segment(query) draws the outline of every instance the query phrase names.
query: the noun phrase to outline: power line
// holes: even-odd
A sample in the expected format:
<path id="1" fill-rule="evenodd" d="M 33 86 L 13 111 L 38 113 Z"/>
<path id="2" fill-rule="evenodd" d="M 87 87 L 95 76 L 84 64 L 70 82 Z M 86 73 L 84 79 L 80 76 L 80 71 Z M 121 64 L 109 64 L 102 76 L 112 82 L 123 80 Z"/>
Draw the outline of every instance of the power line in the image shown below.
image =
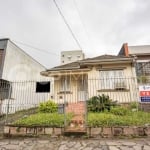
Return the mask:
<path id="1" fill-rule="evenodd" d="M 86 35 L 87 35 L 87 38 L 90 44 L 90 48 L 91 46 L 91 41 L 89 37 L 90 37 L 87 31 L 86 26 L 84 22 L 79 9 L 77 4 L 76 0 L 73 0 L 75 7 L 78 13 L 78 15 L 84 30 Z"/>
<path id="2" fill-rule="evenodd" d="M 56 0 L 53 0 L 53 1 L 55 5 L 58 10 L 58 11 L 61 16 L 63 20 L 70 32 L 75 41 L 80 49 L 82 50 L 82 48 L 78 40 L 73 32 L 71 28 L 67 22 L 67 21 L 61 11 L 57 3 L 56 4 Z"/>
<path id="3" fill-rule="evenodd" d="M 42 52 L 53 55 L 58 56 L 57 54 L 53 53 L 43 49 L 38 48 L 33 46 L 19 41 L 13 40 L 12 41 L 14 42 L 28 47 L 36 50 Z"/>

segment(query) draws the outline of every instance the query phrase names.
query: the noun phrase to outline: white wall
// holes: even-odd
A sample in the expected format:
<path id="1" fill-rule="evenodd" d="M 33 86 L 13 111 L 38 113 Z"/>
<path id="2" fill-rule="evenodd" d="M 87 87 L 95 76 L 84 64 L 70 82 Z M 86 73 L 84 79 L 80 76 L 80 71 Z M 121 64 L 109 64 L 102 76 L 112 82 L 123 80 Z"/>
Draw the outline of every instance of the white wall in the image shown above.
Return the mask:
<path id="1" fill-rule="evenodd" d="M 23 51 L 18 47 L 10 41 L 9 40 L 7 45 L 5 59 L 3 71 L 2 78 L 10 81 L 33 80 L 41 80 L 48 79 L 45 77 L 40 75 L 40 72 L 44 70 L 46 68 L 37 62 Z"/>
<path id="2" fill-rule="evenodd" d="M 8 101 L 10 105 L 9 113 L 12 113 L 18 110 L 24 109 L 36 106 L 38 106 L 40 102 L 45 101 L 49 99 L 51 99 L 51 95 L 53 95 L 53 79 L 49 77 L 45 77 L 40 75 L 40 72 L 45 70 L 46 68 L 37 62 L 32 58 L 13 43 L 9 40 L 6 48 L 6 52 L 2 77 L 2 78 L 6 80 L 11 81 L 12 85 L 12 89 L 11 98 L 10 100 L 7 99 L 3 100 L 2 105 L 2 112 L 5 113 L 7 112 Z M 36 93 L 36 81 L 50 81 L 51 83 L 51 91 L 48 93 Z"/>

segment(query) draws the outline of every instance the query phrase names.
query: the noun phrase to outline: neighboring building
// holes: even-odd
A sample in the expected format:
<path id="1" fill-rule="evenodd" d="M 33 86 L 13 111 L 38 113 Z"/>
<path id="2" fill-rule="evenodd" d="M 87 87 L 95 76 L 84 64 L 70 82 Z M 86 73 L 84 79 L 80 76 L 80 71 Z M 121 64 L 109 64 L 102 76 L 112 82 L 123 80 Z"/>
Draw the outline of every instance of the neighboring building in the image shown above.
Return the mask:
<path id="1" fill-rule="evenodd" d="M 129 56 L 134 58 L 135 60 L 135 64 L 137 76 L 145 76 L 150 77 L 150 45 L 146 45 L 132 46 L 128 46 L 128 44 L 126 43 L 122 46 L 121 50 L 120 50 L 118 55 Z"/>
<path id="2" fill-rule="evenodd" d="M 104 55 L 96 57 L 85 59 L 82 60 L 55 67 L 51 69 L 41 72 L 41 75 L 54 78 L 54 100 L 59 103 L 70 102 L 77 102 L 86 100 L 92 97 L 93 96 L 104 94 L 109 95 L 112 100 L 116 101 L 116 100 L 121 103 L 126 103 L 139 100 L 138 99 L 137 93 L 137 81 L 134 77 L 136 76 L 135 72 L 134 63 L 134 59 L 129 57 L 118 56 L 108 55 Z"/>
<path id="3" fill-rule="evenodd" d="M 9 112 L 13 112 L 19 109 L 23 109 L 35 106 L 41 101 L 44 101 L 50 98 L 50 95 L 52 91 L 52 88 L 48 87 L 43 91 L 42 92 L 40 86 L 44 87 L 48 86 L 52 86 L 52 83 L 50 83 L 50 79 L 44 77 L 40 75 L 40 73 L 45 67 L 35 60 L 21 49 L 14 43 L 11 40 L 7 39 L 0 39 L 0 105 L 1 111 L 0 113 L 4 113 L 7 112 L 7 108 L 8 102 L 9 101 Z M 10 94 L 9 100 L 8 99 L 8 95 Z M 40 92 L 40 97 L 39 95 Z"/>
<path id="4" fill-rule="evenodd" d="M 0 39 L 0 79 L 4 79 L 10 81 L 18 81 L 25 80 L 23 81 L 32 80 L 40 80 L 44 79 L 40 74 L 41 70 L 45 69 L 45 67 L 35 60 L 21 49 L 18 46 L 8 39 Z"/>
<path id="5" fill-rule="evenodd" d="M 74 50 L 72 51 L 62 51 L 61 54 L 61 64 L 65 64 L 80 60 L 84 59 L 85 56 L 83 52 L 81 51 L 83 50 Z"/>

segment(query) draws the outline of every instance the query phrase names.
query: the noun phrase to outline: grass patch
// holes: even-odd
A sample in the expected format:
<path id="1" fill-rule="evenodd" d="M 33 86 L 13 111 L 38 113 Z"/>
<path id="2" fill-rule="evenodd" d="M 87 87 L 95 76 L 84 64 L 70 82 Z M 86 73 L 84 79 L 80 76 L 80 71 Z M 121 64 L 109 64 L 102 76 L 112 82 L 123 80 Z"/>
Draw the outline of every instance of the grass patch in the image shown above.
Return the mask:
<path id="1" fill-rule="evenodd" d="M 130 112 L 130 110 L 127 114 L 122 116 L 123 115 L 116 115 L 108 112 L 98 113 L 89 113 L 88 116 L 88 125 L 91 127 L 98 127 L 103 126 L 107 127 L 112 126 L 138 126 L 148 124 L 150 124 L 150 113 L 142 112 L 141 111 L 137 112 Z"/>
<path id="2" fill-rule="evenodd" d="M 13 123 L 14 125 L 31 126 L 46 126 L 55 127 L 53 126 L 58 127 L 63 127 L 64 125 L 64 117 L 66 117 L 62 114 L 54 113 L 36 113 L 38 114 L 31 115 L 29 116 L 18 120 Z M 72 116 L 71 114 L 67 114 L 67 122 L 69 122 L 71 120 Z"/>

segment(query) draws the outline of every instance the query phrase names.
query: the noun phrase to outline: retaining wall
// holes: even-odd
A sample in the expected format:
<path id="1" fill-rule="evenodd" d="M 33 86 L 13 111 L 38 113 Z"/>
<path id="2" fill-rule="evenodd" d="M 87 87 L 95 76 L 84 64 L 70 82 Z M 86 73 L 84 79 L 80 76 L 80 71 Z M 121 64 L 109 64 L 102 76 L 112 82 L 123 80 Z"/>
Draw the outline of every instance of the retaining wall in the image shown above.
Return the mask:
<path id="1" fill-rule="evenodd" d="M 87 127 L 87 136 L 90 137 L 112 137 L 117 136 L 115 137 L 122 136 L 134 136 L 132 137 L 146 136 L 150 137 L 150 126 L 145 127 L 147 126 L 132 127 L 125 126 L 121 127 L 97 127 L 95 128 L 91 127 Z M 47 135 L 56 136 L 60 136 L 64 135 L 64 128 L 48 127 L 23 127 L 9 126 L 5 126 L 4 129 L 4 135 L 11 136 L 30 136 Z"/>

